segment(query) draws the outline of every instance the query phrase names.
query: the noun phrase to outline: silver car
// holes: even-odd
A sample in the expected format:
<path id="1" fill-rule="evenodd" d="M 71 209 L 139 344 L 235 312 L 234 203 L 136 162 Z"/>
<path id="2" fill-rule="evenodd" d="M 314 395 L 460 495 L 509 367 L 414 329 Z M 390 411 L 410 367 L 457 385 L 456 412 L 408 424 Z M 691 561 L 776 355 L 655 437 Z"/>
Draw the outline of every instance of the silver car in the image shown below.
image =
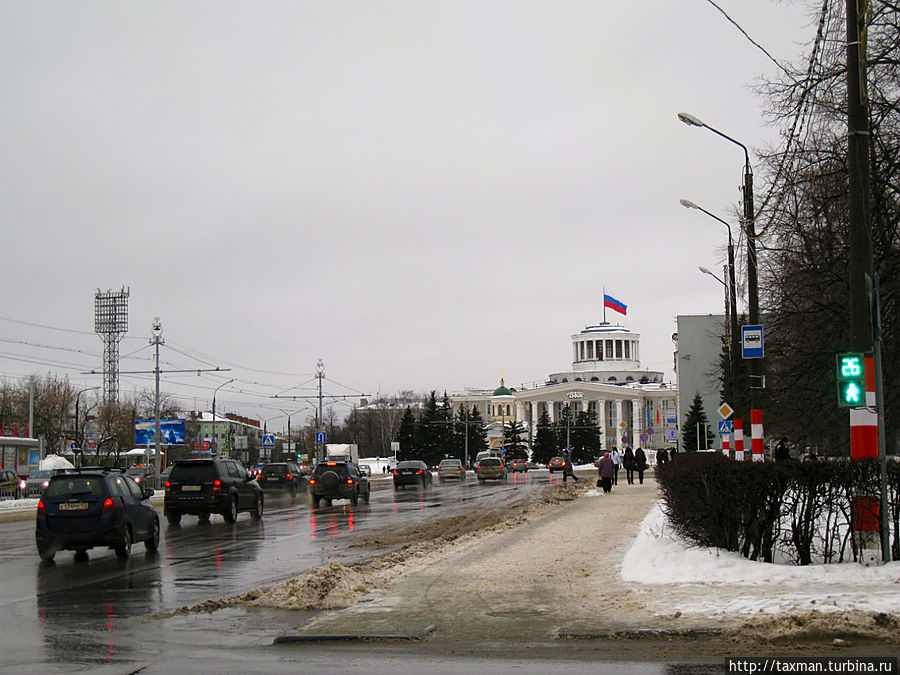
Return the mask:
<path id="1" fill-rule="evenodd" d="M 40 497 L 44 489 L 48 486 L 50 478 L 60 471 L 57 469 L 40 469 L 32 472 L 25 481 L 25 497 Z"/>

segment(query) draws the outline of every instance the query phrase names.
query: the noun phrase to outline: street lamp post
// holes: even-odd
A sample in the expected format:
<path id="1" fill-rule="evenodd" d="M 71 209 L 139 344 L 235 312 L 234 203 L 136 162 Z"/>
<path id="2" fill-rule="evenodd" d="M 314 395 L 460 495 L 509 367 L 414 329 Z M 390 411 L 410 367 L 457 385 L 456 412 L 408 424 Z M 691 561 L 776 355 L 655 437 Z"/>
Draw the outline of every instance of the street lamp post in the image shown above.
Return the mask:
<path id="1" fill-rule="evenodd" d="M 234 381 L 234 377 L 218 386 L 214 391 L 214 394 L 212 398 L 212 413 L 213 435 L 213 453 L 218 456 L 218 440 L 217 429 L 216 406 L 216 394 L 221 388 Z"/>
<path id="2" fill-rule="evenodd" d="M 738 380 L 739 370 L 738 366 L 739 346 L 738 318 L 737 310 L 734 251 L 732 231 L 729 223 L 689 200 L 681 199 L 680 202 L 684 207 L 698 210 L 702 212 L 721 223 L 728 229 L 728 245 L 727 249 L 728 261 L 728 283 L 726 287 L 726 294 L 728 303 L 726 309 L 730 309 L 729 326 L 729 344 L 732 393 L 741 390 Z M 737 400 L 731 400 L 730 404 L 738 406 Z M 703 272 L 711 274 L 704 268 L 700 268 Z"/>
<path id="3" fill-rule="evenodd" d="M 742 225 L 747 238 L 748 308 L 749 324 L 754 325 L 759 325 L 759 311 L 755 219 L 753 200 L 753 181 L 752 170 L 749 159 L 749 151 L 745 145 L 716 129 L 708 125 L 696 117 L 687 113 L 680 112 L 677 117 L 686 125 L 706 128 L 721 137 L 740 147 L 743 151 L 745 160 L 742 190 L 743 194 L 743 212 Z M 761 386 L 758 359 L 750 359 L 749 370 L 748 394 L 751 411 L 757 408 L 755 389 Z"/>

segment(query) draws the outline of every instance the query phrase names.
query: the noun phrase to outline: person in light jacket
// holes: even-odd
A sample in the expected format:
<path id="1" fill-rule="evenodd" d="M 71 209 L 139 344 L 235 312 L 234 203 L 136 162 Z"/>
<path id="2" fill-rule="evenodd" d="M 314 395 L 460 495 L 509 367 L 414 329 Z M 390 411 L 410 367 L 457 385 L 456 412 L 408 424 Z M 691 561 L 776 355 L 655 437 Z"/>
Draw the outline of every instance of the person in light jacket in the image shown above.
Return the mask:
<path id="1" fill-rule="evenodd" d="M 619 471 L 622 464 L 622 457 L 615 446 L 612 446 L 611 450 L 609 454 L 614 466 L 613 485 L 617 485 L 617 480 Z"/>
<path id="2" fill-rule="evenodd" d="M 607 452 L 598 462 L 598 471 L 602 488 L 604 493 L 608 493 L 611 492 L 615 472 L 614 463 L 611 457 L 611 453 Z"/>

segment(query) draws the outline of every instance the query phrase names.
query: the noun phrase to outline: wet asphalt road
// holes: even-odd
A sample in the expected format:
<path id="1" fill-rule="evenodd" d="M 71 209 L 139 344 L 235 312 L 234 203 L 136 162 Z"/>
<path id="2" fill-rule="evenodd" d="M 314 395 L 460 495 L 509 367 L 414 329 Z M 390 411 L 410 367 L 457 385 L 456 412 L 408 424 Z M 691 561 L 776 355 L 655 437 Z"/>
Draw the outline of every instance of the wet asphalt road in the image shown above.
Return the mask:
<path id="1" fill-rule="evenodd" d="M 352 507 L 346 500 L 313 510 L 305 493 L 293 502 L 285 495 L 268 495 L 263 521 L 255 522 L 245 513 L 233 525 L 216 515 L 208 523 L 186 515 L 179 526 L 170 527 L 161 513 L 162 537 L 158 553 L 145 552 L 142 544 L 135 544 L 130 559 L 121 562 L 110 549 L 95 549 L 80 557 L 71 552 L 58 552 L 55 563 L 41 563 L 34 547 L 33 520 L 0 523 L 3 544 L 0 557 L 3 579 L 0 603 L 0 672 L 62 672 L 97 667 L 121 673 L 159 649 L 160 640 L 166 640 L 153 625 L 150 615 L 233 595 L 283 580 L 306 569 L 333 560 L 347 562 L 372 555 L 372 550 L 350 546 L 363 533 L 385 527 L 400 528 L 474 508 L 489 508 L 534 497 L 548 482 L 547 472 L 511 475 L 507 483 L 480 483 L 472 478 L 461 484 L 450 482 L 424 490 L 409 488 L 395 492 L 389 480 L 374 478 L 371 503 Z M 167 661 L 215 650 L 226 639 L 224 634 L 197 628 L 203 616 L 189 615 L 171 622 L 178 627 L 167 643 L 177 651 L 167 654 Z M 253 626 L 253 617 L 237 612 L 234 622 L 244 622 L 266 642 L 282 628 L 267 625 Z"/>

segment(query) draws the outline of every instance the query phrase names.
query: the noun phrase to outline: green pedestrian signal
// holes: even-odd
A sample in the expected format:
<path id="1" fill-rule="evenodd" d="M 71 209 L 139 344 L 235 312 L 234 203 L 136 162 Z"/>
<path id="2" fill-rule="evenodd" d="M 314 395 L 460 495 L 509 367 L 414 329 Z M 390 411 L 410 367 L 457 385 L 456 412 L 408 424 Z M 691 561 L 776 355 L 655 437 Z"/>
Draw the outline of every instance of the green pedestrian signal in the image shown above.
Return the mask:
<path id="1" fill-rule="evenodd" d="M 866 403 L 865 376 L 863 355 L 859 353 L 843 353 L 836 356 L 836 372 L 838 400 L 839 407 L 864 407 Z"/>

